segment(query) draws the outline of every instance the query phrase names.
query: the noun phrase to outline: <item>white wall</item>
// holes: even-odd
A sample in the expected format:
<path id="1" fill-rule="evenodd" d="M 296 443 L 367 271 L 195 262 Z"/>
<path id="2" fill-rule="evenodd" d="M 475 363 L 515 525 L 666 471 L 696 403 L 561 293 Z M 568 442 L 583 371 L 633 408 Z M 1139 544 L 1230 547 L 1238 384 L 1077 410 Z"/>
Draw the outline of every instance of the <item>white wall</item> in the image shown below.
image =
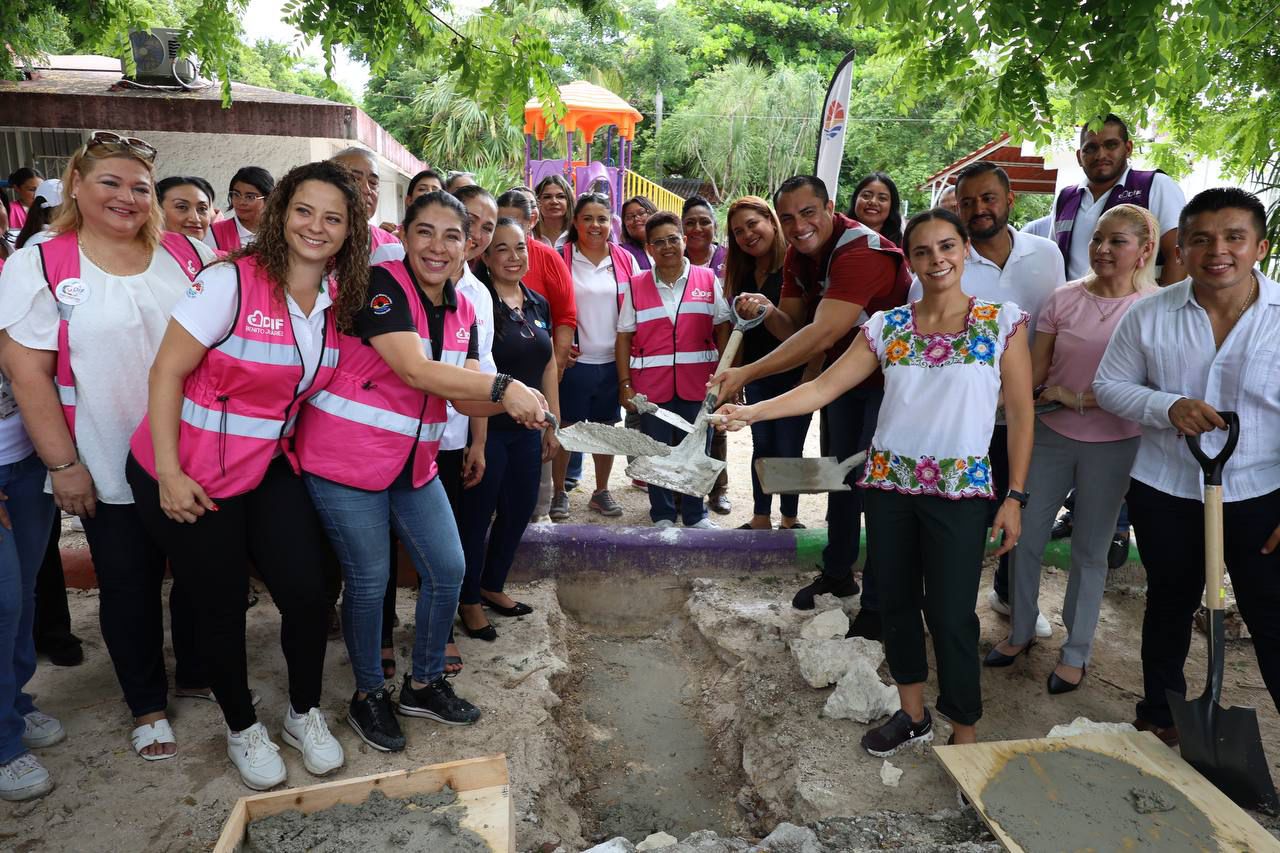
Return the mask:
<path id="1" fill-rule="evenodd" d="M 178 175 L 199 176 L 210 181 L 217 196 L 216 205 L 225 211 L 230 207 L 226 194 L 231 177 L 239 168 L 246 166 L 261 166 L 278 179 L 290 169 L 310 160 L 310 140 L 298 137 L 148 131 L 133 133 L 155 146 L 160 152 L 156 162 L 157 176 L 161 178 Z"/>

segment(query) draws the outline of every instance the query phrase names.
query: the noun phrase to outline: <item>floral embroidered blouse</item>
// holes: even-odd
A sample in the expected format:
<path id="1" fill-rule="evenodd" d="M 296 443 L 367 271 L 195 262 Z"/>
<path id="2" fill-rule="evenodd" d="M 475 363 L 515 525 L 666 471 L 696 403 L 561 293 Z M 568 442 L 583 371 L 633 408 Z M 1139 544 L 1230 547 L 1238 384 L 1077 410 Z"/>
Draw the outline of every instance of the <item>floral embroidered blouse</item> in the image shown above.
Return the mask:
<path id="1" fill-rule="evenodd" d="M 952 334 L 921 334 L 915 331 L 914 303 L 874 314 L 861 328 L 872 351 L 879 359 L 885 378 L 885 393 L 860 486 L 955 499 L 977 497 L 994 498 L 989 450 L 1001 385 L 1000 360 L 1008 341 L 1030 317 L 1013 302 L 991 303 L 971 298 L 965 330 Z"/>

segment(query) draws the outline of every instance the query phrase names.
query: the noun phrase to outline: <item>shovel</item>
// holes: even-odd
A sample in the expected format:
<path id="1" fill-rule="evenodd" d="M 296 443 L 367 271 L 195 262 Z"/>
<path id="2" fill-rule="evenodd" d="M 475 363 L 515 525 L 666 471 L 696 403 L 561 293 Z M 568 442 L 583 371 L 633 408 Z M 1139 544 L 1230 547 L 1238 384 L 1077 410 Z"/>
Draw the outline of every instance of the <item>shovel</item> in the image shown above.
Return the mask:
<path id="1" fill-rule="evenodd" d="M 1204 472 L 1206 606 L 1209 612 L 1207 682 L 1203 695 L 1194 701 L 1167 691 L 1171 713 L 1179 735 L 1182 758 L 1240 806 L 1276 813 L 1277 796 L 1266 761 L 1255 708 L 1232 707 L 1224 709 L 1220 704 L 1224 664 L 1224 612 L 1225 606 L 1224 573 L 1222 472 L 1236 445 L 1239 434 L 1239 420 L 1235 412 L 1219 412 L 1228 427 L 1228 437 L 1220 453 L 1211 459 L 1202 452 L 1197 436 L 1186 436 L 1187 444 Z"/>
<path id="2" fill-rule="evenodd" d="M 566 450 L 587 453 L 625 456 L 643 454 L 659 456 L 666 456 L 672 452 L 670 447 L 635 430 L 611 425 L 582 421 L 561 429 L 555 415 L 547 411 L 543 416 L 550 422 L 561 447 Z"/>
<path id="3" fill-rule="evenodd" d="M 708 420 L 718 398 L 719 385 L 711 388 L 706 396 L 689 433 L 673 451 L 661 458 L 640 454 L 626 469 L 627 477 L 701 499 L 708 494 L 727 463 L 707 456 Z M 731 365 L 739 347 L 745 330 L 755 327 L 765 319 L 764 311 L 753 318 L 743 319 L 734 309 L 734 328 L 713 375 L 718 374 Z"/>
<path id="4" fill-rule="evenodd" d="M 865 461 L 866 452 L 862 451 L 850 456 L 842 462 L 835 457 L 809 458 L 765 457 L 757 459 L 754 465 L 763 492 L 770 494 L 812 494 L 850 490 L 851 486 L 846 481 L 849 472 Z"/>
<path id="5" fill-rule="evenodd" d="M 662 408 L 658 404 L 650 402 L 644 394 L 635 394 L 631 401 L 638 414 L 650 414 L 686 433 L 691 433 L 695 427 L 678 414 Z"/>

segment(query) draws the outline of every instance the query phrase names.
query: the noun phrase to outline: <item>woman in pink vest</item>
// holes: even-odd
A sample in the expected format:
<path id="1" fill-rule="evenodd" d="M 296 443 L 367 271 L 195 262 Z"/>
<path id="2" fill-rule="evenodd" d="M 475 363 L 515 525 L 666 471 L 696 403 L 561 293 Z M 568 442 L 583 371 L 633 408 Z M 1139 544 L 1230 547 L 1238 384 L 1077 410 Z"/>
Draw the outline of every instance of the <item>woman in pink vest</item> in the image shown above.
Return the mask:
<path id="1" fill-rule="evenodd" d="M 164 215 L 164 230 L 176 233 L 181 233 L 203 242 L 209 231 L 213 199 L 207 188 L 207 183 L 202 178 L 179 176 L 172 176 L 161 180 L 157 185 L 157 198 Z"/>
<path id="2" fill-rule="evenodd" d="M 172 310 L 213 252 L 184 235 L 164 233 L 154 194 L 154 148 L 141 140 L 98 131 L 72 157 L 64 177 L 64 200 L 51 227 L 52 239 L 17 252 L 7 261 L 0 286 L 0 329 L 4 329 L 3 370 L 10 378 L 28 431 L 49 474 L 54 501 L 61 510 L 82 517 L 99 587 L 101 632 L 134 720 L 132 746 L 146 760 L 170 759 L 177 751 L 166 715 L 168 689 L 163 652 L 162 584 L 166 561 L 143 527 L 125 472 L 129 438 L 147 409 L 147 375 Z M 196 661 L 192 617 L 175 618 L 175 654 L 181 670 Z"/>
<path id="3" fill-rule="evenodd" d="M 456 524 L 437 473 L 436 456 L 446 419 L 446 400 L 465 415 L 483 417 L 505 412 L 523 426 L 544 426 L 545 398 L 508 375 L 479 373 L 473 310 L 448 278 L 463 256 L 470 224 L 465 207 L 450 195 L 435 191 L 413 201 L 403 221 L 406 261 L 388 261 L 372 269 L 367 297 L 356 314 L 351 334 L 341 336 L 338 370 L 327 388 L 309 399 L 300 416 L 296 445 L 308 489 L 344 569 L 343 632 L 357 683 L 346 719 L 359 736 L 378 751 L 402 751 L 406 742 L 394 715 L 381 664 L 382 607 L 390 569 L 389 530 L 393 525 L 421 577 L 411 674 L 406 674 L 398 702 L 399 713 L 454 725 L 473 724 L 481 712 L 455 694 L 444 678 L 445 648 L 457 606 L 465 566 Z"/>
<path id="4" fill-rule="evenodd" d="M 283 741 L 301 752 L 306 770 L 320 776 L 341 767 L 344 756 L 319 707 L 327 631 L 328 599 L 322 566 L 331 560 L 321 525 L 296 469 L 291 437 L 303 402 L 329 385 L 338 359 L 338 325 L 349 322 L 367 287 L 367 231 L 360 194 L 347 171 L 330 162 L 297 167 L 284 177 L 267 205 L 255 243 L 202 272 L 174 312 L 151 372 L 149 412 L 132 437 L 128 474 L 145 525 L 167 554 L 173 575 L 201 602 L 195 614 L 200 656 L 208 663 L 211 687 L 225 719 L 227 753 L 248 787 L 262 791 L 285 781 L 286 768 L 265 726 L 256 717 L 246 673 L 245 608 L 250 562 L 257 567 L 281 613 L 281 643 L 288 669 L 289 706 L 282 714 Z"/>
<path id="5" fill-rule="evenodd" d="M 235 251 L 251 243 L 257 232 L 267 201 L 275 186 L 275 180 L 265 168 L 254 166 L 246 166 L 238 170 L 231 179 L 228 192 L 228 200 L 234 211 L 232 216 L 213 222 L 204 241 L 211 247 L 226 252 Z"/>

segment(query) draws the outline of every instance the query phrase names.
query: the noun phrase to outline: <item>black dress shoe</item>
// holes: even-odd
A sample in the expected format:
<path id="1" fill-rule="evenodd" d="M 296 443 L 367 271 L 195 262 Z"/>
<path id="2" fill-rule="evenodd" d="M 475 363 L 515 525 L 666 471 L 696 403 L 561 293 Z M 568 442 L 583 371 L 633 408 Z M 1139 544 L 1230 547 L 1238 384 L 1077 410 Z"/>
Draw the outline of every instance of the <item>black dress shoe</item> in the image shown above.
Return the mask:
<path id="1" fill-rule="evenodd" d="M 815 606 L 814 598 L 818 595 L 830 593 L 840 597 L 847 597 L 855 595 L 861 590 L 851 573 L 846 579 L 834 580 L 825 574 L 819 574 L 813 582 L 799 590 L 793 598 L 792 607 L 799 610 L 812 610 Z"/>
<path id="2" fill-rule="evenodd" d="M 1057 540 L 1071 537 L 1073 528 L 1072 519 L 1072 513 L 1068 511 L 1058 518 L 1052 528 L 1051 533 L 1051 540 Z"/>
<path id="3" fill-rule="evenodd" d="M 493 626 L 489 624 L 477 629 L 473 629 L 463 622 L 462 627 L 465 633 L 471 638 L 490 642 L 496 641 L 498 634 Z"/>
<path id="4" fill-rule="evenodd" d="M 80 665 L 85 660 L 81 641 L 73 635 L 69 634 L 52 641 L 36 645 L 36 651 L 45 654 L 53 665 L 63 667 L 71 667 Z"/>
<path id="5" fill-rule="evenodd" d="M 1130 549 L 1130 537 L 1129 532 L 1115 534 L 1108 549 L 1108 569 L 1113 570 L 1118 569 L 1127 562 Z"/>
<path id="6" fill-rule="evenodd" d="M 1011 666 L 1020 655 L 1026 654 L 1035 643 L 1034 639 L 1029 642 L 1017 653 L 1013 655 L 1004 654 L 994 647 L 992 649 L 983 660 L 983 666 L 1001 668 Z"/>
<path id="7" fill-rule="evenodd" d="M 522 602 L 516 602 L 515 606 L 511 607 L 504 607 L 486 599 L 481 602 L 499 615 L 506 617 L 516 617 L 528 615 L 534 612 L 532 607 Z"/>
<path id="8" fill-rule="evenodd" d="M 862 608 L 852 622 L 846 634 L 846 638 L 861 637 L 875 641 L 882 641 L 882 626 L 881 617 L 878 611 Z"/>
<path id="9" fill-rule="evenodd" d="M 1083 681 L 1087 671 L 1087 667 L 1082 667 L 1082 671 L 1080 681 L 1074 684 L 1063 679 L 1056 674 L 1056 671 L 1049 674 L 1047 681 L 1047 689 L 1049 694 L 1053 695 L 1057 695 L 1071 692 L 1077 689 Z"/>

